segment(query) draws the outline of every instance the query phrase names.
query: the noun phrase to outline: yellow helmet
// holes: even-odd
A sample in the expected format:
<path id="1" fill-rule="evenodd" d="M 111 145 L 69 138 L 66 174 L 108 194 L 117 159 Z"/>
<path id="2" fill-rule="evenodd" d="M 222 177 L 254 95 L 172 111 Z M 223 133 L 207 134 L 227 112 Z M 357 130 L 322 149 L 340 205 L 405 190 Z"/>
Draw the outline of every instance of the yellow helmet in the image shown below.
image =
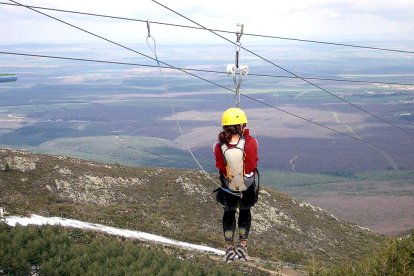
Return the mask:
<path id="1" fill-rule="evenodd" d="M 222 126 L 235 125 L 243 124 L 248 122 L 247 117 L 245 113 L 242 109 L 238 108 L 229 108 L 223 113 L 222 118 Z"/>

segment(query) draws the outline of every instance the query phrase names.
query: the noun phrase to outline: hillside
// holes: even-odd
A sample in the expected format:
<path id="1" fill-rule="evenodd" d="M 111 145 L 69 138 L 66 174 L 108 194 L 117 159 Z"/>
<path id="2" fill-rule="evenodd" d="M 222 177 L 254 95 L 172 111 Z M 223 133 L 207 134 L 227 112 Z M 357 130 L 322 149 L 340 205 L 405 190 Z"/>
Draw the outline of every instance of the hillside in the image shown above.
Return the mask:
<path id="1" fill-rule="evenodd" d="M 203 175 L 196 171 L 159 168 L 135 168 L 104 164 L 60 156 L 50 156 L 15 150 L 0 149 L 0 203 L 11 215 L 29 215 L 33 213 L 44 216 L 57 216 L 147 232 L 182 241 L 206 245 L 218 248 L 222 247 L 221 219 L 222 213 L 211 192 L 215 189 L 214 184 Z M 282 261 L 297 265 L 322 264 L 337 264 L 357 260 L 369 251 L 376 250 L 383 238 L 368 230 L 340 220 L 321 209 L 294 199 L 285 194 L 267 188 L 261 190 L 259 202 L 253 209 L 253 220 L 249 251 L 252 256 L 271 261 Z"/>
<path id="2" fill-rule="evenodd" d="M 84 231 L 77 229 L 65 229 L 61 227 L 53 226 L 38 227 L 34 226 L 22 227 L 9 227 L 0 222 L 0 275 L 138 275 L 162 275 L 168 276 L 176 275 L 243 275 L 235 271 L 231 272 L 231 267 L 222 265 L 213 267 L 206 265 L 201 265 L 195 262 L 179 256 L 183 253 L 177 252 L 173 255 L 169 252 L 165 252 L 159 248 L 151 248 L 136 240 L 121 240 L 95 232 Z M 259 274 L 261 273 L 250 268 L 249 273 Z"/>
<path id="3" fill-rule="evenodd" d="M 412 231 L 410 235 L 400 238 L 390 239 L 381 250 L 374 252 L 363 259 L 356 262 L 334 267 L 320 271 L 318 275 L 336 276 L 349 275 L 399 275 L 410 276 L 414 275 L 414 231 Z"/>

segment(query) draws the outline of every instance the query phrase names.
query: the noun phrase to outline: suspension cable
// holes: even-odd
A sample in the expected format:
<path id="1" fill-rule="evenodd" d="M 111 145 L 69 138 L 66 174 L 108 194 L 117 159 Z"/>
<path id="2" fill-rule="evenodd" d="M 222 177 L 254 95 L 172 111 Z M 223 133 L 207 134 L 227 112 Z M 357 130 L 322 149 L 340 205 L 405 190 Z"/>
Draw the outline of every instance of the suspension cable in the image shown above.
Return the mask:
<path id="1" fill-rule="evenodd" d="M 327 45 L 349 47 L 363 49 L 385 51 L 408 54 L 414 54 L 414 51 L 377 47 L 359 45 L 343 43 L 303 39 L 269 35 L 249 33 L 244 33 L 245 36 L 249 36 L 256 37 L 276 39 L 309 43 L 323 44 Z M 107 15 L 100 14 L 75 11 L 71 10 L 51 8 L 46 7 L 27 5 L 23 5 L 26 7 L 59 12 L 98 17 L 122 20 L 139 22 L 146 23 L 147 20 Z M 205 30 L 205 28 L 194 26 L 190 26 L 186 25 L 163 22 L 151 21 L 152 24 L 156 24 L 160 25 L 184 28 L 201 30 Z M 216 29 L 210 29 L 216 32 L 234 34 L 237 32 L 232 31 Z M 22 6 L 22 5 L 10 3 L 0 2 L 1 5 Z"/>
<path id="2" fill-rule="evenodd" d="M 362 139 L 360 139 L 345 133 L 326 126 L 322 124 L 318 123 L 277 107 L 264 102 L 247 95 L 240 93 L 240 95 L 249 99 L 277 110 L 297 118 L 329 130 L 336 133 L 368 144 L 376 148 L 379 148 L 395 154 L 401 155 L 401 153 L 396 152 L 392 150 L 376 145 L 370 143 Z M 38 55 L 18 53 L 4 52 L 0 52 L 0 54 L 8 54 L 25 56 L 45 58 L 59 59 L 77 61 L 82 61 L 102 63 L 115 64 L 124 65 L 139 66 L 155 68 L 170 69 L 174 69 L 178 70 L 179 68 L 175 67 L 159 66 L 153 65 L 149 65 L 133 63 L 129 63 L 110 61 L 105 61 L 89 59 L 84 59 L 67 57 L 63 57 L 42 55 Z M 212 84 L 221 87 L 220 85 L 214 82 L 209 82 Z M 198 69 L 193 69 L 183 68 L 186 70 L 192 70 L 199 71 Z M 207 72 L 220 73 L 226 73 L 224 72 L 207 71 Z M 233 93 L 235 92 L 227 87 L 226 89 Z M 200 70 L 203 72 L 206 70 Z M 405 156 L 411 159 L 411 157 Z"/>
<path id="3" fill-rule="evenodd" d="M 268 104 L 264 102 L 253 98 L 247 95 L 241 94 L 241 95 L 257 102 L 273 108 L 282 112 L 290 115 L 318 126 L 350 138 L 370 145 L 376 148 L 385 150 L 392 153 L 409 158 L 414 160 L 411 156 L 396 152 L 390 149 L 380 146 L 359 138 L 353 136 L 346 133 L 342 132 L 305 118 L 272 105 Z M 118 43 L 114 42 L 110 40 L 88 31 L 74 25 L 66 22 L 44 13 L 28 7 L 29 9 L 46 16 L 77 29 L 99 38 L 111 43 L 139 54 L 148 58 L 152 60 L 156 61 L 156 59 L 132 49 Z M 198 76 L 194 74 L 187 72 L 187 71 L 176 68 L 178 70 L 185 73 L 205 81 L 209 83 L 225 89 L 234 93 L 235 91 L 214 82 Z M 175 69 L 175 67 L 164 62 L 159 62 L 170 67 Z M 13 0 L 9 0 L 15 3 L 17 2 Z M 26 7 L 25 5 L 19 4 L 21 6 Z"/>
<path id="4" fill-rule="evenodd" d="M 241 198 L 243 193 L 236 193 L 228 189 L 223 187 L 213 179 L 209 173 L 205 170 L 201 163 L 197 159 L 185 137 L 183 130 L 179 121 L 176 115 L 175 109 L 174 109 L 170 95 L 168 91 L 165 79 L 160 64 L 157 53 L 157 48 L 155 39 L 150 33 L 150 23 L 151 22 L 147 21 L 147 25 L 148 35 L 146 39 L 147 44 L 150 49 L 153 53 L 157 64 L 162 81 L 163 90 L 167 96 L 168 101 L 173 117 L 180 132 L 182 139 L 188 150 L 193 159 L 199 167 L 201 171 L 200 172 L 210 180 L 218 187 L 224 191 L 228 193 Z M 153 47 L 151 47 L 149 40 L 151 39 L 153 43 Z"/>
<path id="5" fill-rule="evenodd" d="M 149 67 L 158 68 L 158 66 L 145 64 L 125 62 L 91 59 L 58 56 L 46 55 L 35 54 L 15 52 L 0 51 L 0 54 L 9 55 L 24 56 L 44 58 L 65 60 L 80 61 L 111 64 L 125 65 L 145 67 Z M 331 78 L 303 77 L 306 79 L 326 81 L 341 82 L 360 83 L 371 84 L 396 85 L 405 86 L 414 86 L 414 83 L 383 82 L 374 81 L 341 79 Z M 189 71 L 210 73 L 223 74 L 228 74 L 228 72 L 213 70 L 191 68 L 177 67 L 165 66 L 159 65 L 163 69 L 172 69 L 182 71 L 182 70 Z M 249 76 L 264 77 L 275 78 L 300 79 L 294 76 L 275 75 L 267 74 L 257 74 L 249 72 Z"/>
<path id="6" fill-rule="evenodd" d="M 398 129 L 410 135 L 414 136 L 414 133 L 405 129 L 374 114 L 357 105 L 356 105 L 349 101 L 336 95 L 333 93 L 319 86 L 308 80 L 307 80 L 277 64 L 250 50 L 242 46 L 241 47 L 242 49 L 261 59 L 286 72 L 296 77 L 326 93 L 327 93 L 341 101 L 345 102 L 354 107 L 376 118 L 381 121 Z M 232 44 L 236 43 L 212 30 L 207 28 L 191 19 L 168 7 L 162 4 L 155 0 L 150 0 L 153 2 L 178 15 L 199 26 L 207 30 Z"/>

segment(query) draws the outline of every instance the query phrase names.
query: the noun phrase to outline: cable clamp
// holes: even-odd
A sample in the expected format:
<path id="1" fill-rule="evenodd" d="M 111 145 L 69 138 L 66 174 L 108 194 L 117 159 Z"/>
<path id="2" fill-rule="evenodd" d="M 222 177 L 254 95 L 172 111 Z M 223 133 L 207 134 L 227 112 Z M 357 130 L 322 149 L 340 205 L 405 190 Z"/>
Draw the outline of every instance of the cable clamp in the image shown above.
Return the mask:
<path id="1" fill-rule="evenodd" d="M 147 34 L 148 32 L 147 38 L 151 37 L 150 28 L 150 22 L 151 21 L 147 20 Z"/>
<path id="2" fill-rule="evenodd" d="M 240 32 L 236 32 L 236 36 L 235 51 L 235 65 L 237 69 L 239 66 L 239 55 L 241 47 L 240 39 L 243 34 L 244 29 L 244 25 L 238 23 L 237 26 L 240 26 Z"/>
<path id="3" fill-rule="evenodd" d="M 240 25 L 240 32 L 236 32 L 237 39 L 237 43 L 240 43 L 240 39 L 243 34 L 244 28 L 244 24 L 240 24 L 238 22 L 236 26 L 239 27 Z"/>

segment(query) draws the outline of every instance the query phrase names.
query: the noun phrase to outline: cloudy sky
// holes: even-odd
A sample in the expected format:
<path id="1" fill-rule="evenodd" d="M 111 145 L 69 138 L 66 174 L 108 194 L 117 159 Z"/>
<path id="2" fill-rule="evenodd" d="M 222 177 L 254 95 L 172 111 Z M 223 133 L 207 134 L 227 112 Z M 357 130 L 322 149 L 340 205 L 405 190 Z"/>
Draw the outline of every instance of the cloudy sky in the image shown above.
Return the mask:
<path id="1" fill-rule="evenodd" d="M 346 41 L 371 40 L 397 41 L 412 40 L 414 36 L 414 0 L 295 0 L 283 1 L 259 0 L 251 1 L 229 0 L 213 0 L 205 1 L 185 0 L 165 1 L 158 1 L 208 27 L 236 31 L 236 23 L 244 23 L 246 32 L 289 37 L 341 42 Z M 93 42 L 97 39 L 25 8 L 0 4 L 1 27 L 0 44 L 52 42 Z M 192 24 L 149 0 L 119 0 L 115 1 L 101 0 L 18 0 L 22 4 L 126 17 L 148 20 L 190 25 Z M 61 19 L 119 42 L 145 42 L 146 32 L 146 25 L 142 23 L 105 19 L 47 11 L 42 11 Z M 151 31 L 158 41 L 169 43 L 216 43 L 222 40 L 207 32 L 153 25 Z M 262 43 L 266 40 L 244 37 Z"/>

